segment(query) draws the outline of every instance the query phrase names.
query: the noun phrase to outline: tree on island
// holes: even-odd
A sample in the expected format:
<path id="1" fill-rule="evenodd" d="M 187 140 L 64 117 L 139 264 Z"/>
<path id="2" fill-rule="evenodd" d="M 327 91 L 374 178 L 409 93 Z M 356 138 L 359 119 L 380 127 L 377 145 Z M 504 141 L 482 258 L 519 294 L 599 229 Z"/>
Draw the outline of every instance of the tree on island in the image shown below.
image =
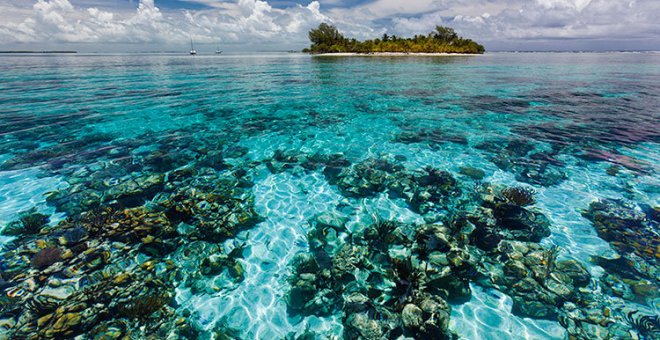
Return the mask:
<path id="1" fill-rule="evenodd" d="M 415 53 L 461 53 L 480 54 L 485 51 L 484 47 L 470 39 L 461 38 L 452 27 L 436 26 L 436 30 L 426 35 L 416 35 L 412 38 L 401 38 L 394 35 L 390 36 L 385 34 L 379 39 L 360 41 L 345 38 L 336 27 L 323 22 L 318 28 L 310 30 L 309 35 L 311 46 L 302 51 L 309 53 L 339 53 L 343 52 L 356 53 L 392 52 Z"/>
<path id="2" fill-rule="evenodd" d="M 347 39 L 338 31 L 336 27 L 325 23 L 321 23 L 318 28 L 310 30 L 308 35 L 313 47 L 315 46 L 317 49 L 324 50 L 332 51 L 335 46 L 339 47 L 345 45 L 346 45 Z"/>

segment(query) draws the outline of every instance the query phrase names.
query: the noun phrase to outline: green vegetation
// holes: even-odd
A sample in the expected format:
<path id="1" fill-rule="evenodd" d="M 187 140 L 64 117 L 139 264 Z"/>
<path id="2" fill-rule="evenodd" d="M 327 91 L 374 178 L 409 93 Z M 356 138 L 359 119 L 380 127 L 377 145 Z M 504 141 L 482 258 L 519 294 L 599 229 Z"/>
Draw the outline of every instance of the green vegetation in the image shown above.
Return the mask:
<path id="1" fill-rule="evenodd" d="M 416 35 L 412 38 L 403 38 L 384 34 L 381 39 L 361 41 L 346 38 L 338 31 L 336 27 L 322 22 L 319 27 L 308 32 L 312 45 L 302 51 L 309 53 L 340 53 L 344 52 L 355 53 L 393 52 L 414 53 L 463 53 L 480 54 L 484 52 L 484 47 L 476 42 L 458 36 L 454 29 L 447 27 L 437 26 L 435 31 L 425 35 Z"/>

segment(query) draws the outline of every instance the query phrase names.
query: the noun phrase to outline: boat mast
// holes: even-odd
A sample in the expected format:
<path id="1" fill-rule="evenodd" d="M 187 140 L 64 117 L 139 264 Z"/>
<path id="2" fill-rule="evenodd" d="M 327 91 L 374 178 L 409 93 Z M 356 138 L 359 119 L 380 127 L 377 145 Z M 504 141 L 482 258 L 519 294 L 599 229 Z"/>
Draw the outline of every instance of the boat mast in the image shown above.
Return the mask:
<path id="1" fill-rule="evenodd" d="M 192 55 L 196 55 L 197 53 L 195 49 L 194 48 L 193 41 L 191 37 L 191 47 L 190 54 Z"/>

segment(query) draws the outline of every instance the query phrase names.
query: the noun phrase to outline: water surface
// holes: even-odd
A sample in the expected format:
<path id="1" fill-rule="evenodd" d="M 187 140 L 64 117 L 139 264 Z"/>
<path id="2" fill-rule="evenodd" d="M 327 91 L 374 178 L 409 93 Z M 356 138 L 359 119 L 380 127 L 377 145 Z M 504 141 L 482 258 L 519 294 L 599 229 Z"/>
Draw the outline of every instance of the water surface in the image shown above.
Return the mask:
<path id="1" fill-rule="evenodd" d="M 16 318 L 15 308 L 40 295 L 57 274 L 53 266 L 73 266 L 75 261 L 66 259 L 48 268 L 34 268 L 35 239 L 44 239 L 47 246 L 71 247 L 57 242 L 57 224 L 106 206 L 116 210 L 167 206 L 172 194 L 188 187 L 199 193 L 206 178 L 227 178 L 239 205 L 251 206 L 259 219 L 241 226 L 226 237 L 194 236 L 200 225 L 165 214 L 177 230 L 166 252 L 143 252 L 144 234 L 139 239 L 88 235 L 87 253 L 108 249 L 107 266 L 117 265 L 129 271 L 150 261 L 173 264 L 168 319 L 185 318 L 194 335 L 208 337 L 219 329 L 243 338 L 278 338 L 312 329 L 322 336 L 342 336 L 346 321 L 342 302 L 350 292 L 343 289 L 338 308 L 328 313 L 296 313 L 286 309 L 295 256 L 312 253 L 309 236 L 320 213 L 340 214 L 350 235 L 358 235 L 377 218 L 400 222 L 413 231 L 425 223 L 449 224 L 460 200 L 445 202 L 428 211 L 416 208 L 387 189 L 351 195 L 349 187 L 333 181 L 328 160 L 318 161 L 312 156 L 342 154 L 342 170 L 369 159 L 382 159 L 400 168 L 397 173 L 416 173 L 428 167 L 452 174 L 466 201 L 475 186 L 534 188 L 536 201 L 531 208 L 550 219 L 550 234 L 539 243 L 547 249 L 558 245 L 558 260 L 574 259 L 587 268 L 592 277 L 587 288 L 601 304 L 616 310 L 606 313 L 642 336 L 653 337 L 653 333 L 624 319 L 633 309 L 644 315 L 658 316 L 657 231 L 660 184 L 657 176 L 660 157 L 660 55 L 653 53 L 490 53 L 480 56 L 425 57 L 313 57 L 295 54 L 203 56 L 145 55 L 0 56 L 0 225 L 7 225 L 32 209 L 49 216 L 53 231 L 42 230 L 41 234 L 4 238 L 2 270 L 14 273 L 18 267 L 33 274 L 43 270 L 48 278 L 31 288 L 13 274 L 7 293 L 23 286 L 25 296 L 2 303 L 3 319 Z M 512 312 L 512 299 L 507 293 L 472 280 L 469 301 L 452 302 L 449 329 L 468 339 L 519 338 L 565 338 L 567 330 L 557 317 L 532 318 Z M 627 280 L 617 294 L 602 276 L 620 277 L 625 270 L 608 272 L 594 260 L 594 255 L 612 259 L 626 252 L 601 235 L 583 212 L 594 202 L 601 199 L 625 200 L 655 232 L 641 236 L 654 256 L 639 261 L 652 268 L 634 279 L 649 282 L 651 292 L 639 293 L 638 284 Z M 201 275 L 204 258 L 245 247 L 240 257 L 217 274 Z M 97 332 L 92 326 L 113 319 L 105 314 L 95 321 L 82 321 L 71 328 L 73 334 Z M 178 170 L 194 168 L 191 179 L 174 182 Z M 144 177 L 163 174 L 161 182 L 144 184 Z M 193 218 L 216 221 L 221 211 Z M 116 319 L 110 326 L 122 330 L 134 327 L 136 320 L 117 327 Z M 73 274 L 77 292 L 86 286 Z M 32 249 L 18 254 L 10 251 L 22 246 Z M 131 180 L 144 189 L 126 189 Z M 118 242 L 135 249 L 118 251 Z M 206 214 L 205 205 L 194 214 Z M 107 275 L 119 275 L 114 267 Z"/>

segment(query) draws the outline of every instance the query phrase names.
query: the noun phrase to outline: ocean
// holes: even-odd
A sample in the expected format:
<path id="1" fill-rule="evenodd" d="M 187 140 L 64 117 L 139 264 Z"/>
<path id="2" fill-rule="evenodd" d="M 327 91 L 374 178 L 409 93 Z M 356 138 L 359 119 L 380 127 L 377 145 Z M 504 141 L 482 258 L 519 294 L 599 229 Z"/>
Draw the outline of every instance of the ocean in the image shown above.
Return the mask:
<path id="1" fill-rule="evenodd" d="M 144 54 L 0 55 L 0 282 L 0 337 L 7 336 L 174 338 L 450 338 L 454 335 L 468 339 L 654 338 L 660 334 L 660 228 L 660 53 L 487 53 L 479 56 L 317 57 L 292 53 L 187 55 Z"/>

